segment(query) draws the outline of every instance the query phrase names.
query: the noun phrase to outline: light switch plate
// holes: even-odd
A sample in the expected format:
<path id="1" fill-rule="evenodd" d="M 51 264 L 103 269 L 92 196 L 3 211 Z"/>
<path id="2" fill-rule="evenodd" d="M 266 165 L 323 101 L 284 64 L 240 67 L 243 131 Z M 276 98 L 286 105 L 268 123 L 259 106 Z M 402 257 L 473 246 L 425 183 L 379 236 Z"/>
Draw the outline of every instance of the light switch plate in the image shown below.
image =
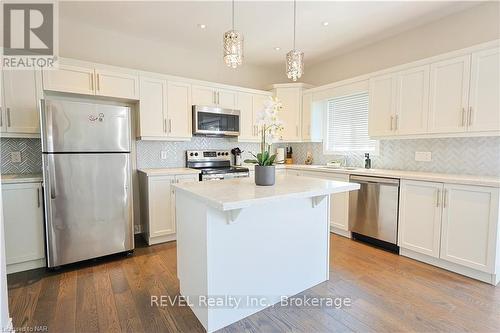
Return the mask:
<path id="1" fill-rule="evenodd" d="M 167 159 L 167 151 L 161 151 L 161 159 Z"/>
<path id="2" fill-rule="evenodd" d="M 10 153 L 10 158 L 12 163 L 21 163 L 22 161 L 21 156 L 21 152 L 19 151 L 15 151 Z"/>
<path id="3" fill-rule="evenodd" d="M 432 156 L 431 152 L 415 152 L 415 161 L 429 162 L 432 160 Z"/>

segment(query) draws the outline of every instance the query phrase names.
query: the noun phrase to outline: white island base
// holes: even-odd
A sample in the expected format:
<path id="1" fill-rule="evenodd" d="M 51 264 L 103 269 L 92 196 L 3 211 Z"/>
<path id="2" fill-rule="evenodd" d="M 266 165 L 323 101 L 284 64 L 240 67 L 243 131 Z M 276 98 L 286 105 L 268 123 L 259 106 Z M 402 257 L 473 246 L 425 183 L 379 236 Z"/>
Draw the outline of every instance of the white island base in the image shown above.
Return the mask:
<path id="1" fill-rule="evenodd" d="M 234 180 L 176 185 L 177 254 L 178 260 L 178 277 L 180 281 L 180 292 L 188 301 L 192 310 L 208 332 L 215 331 L 261 310 L 279 301 L 285 296 L 292 296 L 327 280 L 329 275 L 329 194 L 357 189 L 359 185 L 299 177 L 281 176 L 274 187 L 255 187 L 252 179 Z"/>

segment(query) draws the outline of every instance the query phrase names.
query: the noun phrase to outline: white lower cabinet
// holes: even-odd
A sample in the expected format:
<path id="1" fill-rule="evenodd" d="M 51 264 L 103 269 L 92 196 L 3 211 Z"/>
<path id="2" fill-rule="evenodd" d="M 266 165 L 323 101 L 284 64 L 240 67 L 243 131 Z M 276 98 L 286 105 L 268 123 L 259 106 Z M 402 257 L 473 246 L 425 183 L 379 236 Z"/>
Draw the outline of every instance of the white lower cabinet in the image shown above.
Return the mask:
<path id="1" fill-rule="evenodd" d="M 182 175 L 148 175 L 144 172 L 140 172 L 141 221 L 142 229 L 145 238 L 149 245 L 175 240 L 176 227 L 175 218 L 175 196 L 172 184 L 183 182 L 191 182 L 198 181 L 198 174 Z"/>
<path id="2" fill-rule="evenodd" d="M 14 184 L 2 184 L 2 191 L 5 237 L 5 245 L 7 269 L 7 273 L 12 273 L 45 266 L 45 250 L 44 223 L 42 203 L 42 192 L 41 183 L 18 183 Z"/>
<path id="3" fill-rule="evenodd" d="M 441 248 L 440 258 L 478 270 L 490 273 L 494 272 L 495 255 L 497 236 L 499 195 L 497 188 L 444 184 Z"/>
<path id="4" fill-rule="evenodd" d="M 401 247 L 434 257 L 439 258 L 439 253 L 441 226 L 441 217 L 442 213 L 441 202 L 441 194 L 443 190 L 443 184 L 430 182 L 416 181 L 408 181 L 402 180 L 400 190 L 399 238 L 398 245 Z"/>
<path id="5" fill-rule="evenodd" d="M 499 189 L 491 187 L 451 184 L 403 180 L 401 184 L 400 196 L 399 246 L 401 247 L 401 254 L 420 260 L 466 275 L 479 279 L 492 284 L 497 284 L 500 279 L 499 273 L 500 265 L 500 248 L 498 235 L 499 213 Z"/>

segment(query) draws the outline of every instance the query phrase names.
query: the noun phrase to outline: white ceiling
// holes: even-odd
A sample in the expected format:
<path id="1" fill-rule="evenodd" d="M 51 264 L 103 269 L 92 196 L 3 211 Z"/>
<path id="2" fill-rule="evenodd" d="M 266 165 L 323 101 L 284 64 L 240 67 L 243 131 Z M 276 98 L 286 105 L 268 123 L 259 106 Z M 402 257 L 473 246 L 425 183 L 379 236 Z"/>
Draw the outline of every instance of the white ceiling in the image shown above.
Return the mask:
<path id="1" fill-rule="evenodd" d="M 309 64 L 318 62 L 380 40 L 478 4 L 473 2 L 402 1 L 398 2 L 380 2 L 298 1 L 297 6 L 297 48 L 305 52 L 305 59 Z M 62 2 L 59 7 L 60 17 L 68 21 L 77 20 L 102 28 L 120 32 L 142 38 L 157 40 L 203 54 L 222 52 L 222 33 L 231 28 L 231 1 L 188 1 L 120 2 Z M 245 62 L 265 66 L 283 63 L 284 55 L 292 48 L 293 18 L 293 1 L 237 1 L 235 5 L 235 28 L 244 34 Z M 197 24 L 206 24 L 207 28 L 203 30 Z M 326 27 L 322 25 L 325 20 L 330 24 Z M 273 50 L 280 46 L 280 51 Z"/>

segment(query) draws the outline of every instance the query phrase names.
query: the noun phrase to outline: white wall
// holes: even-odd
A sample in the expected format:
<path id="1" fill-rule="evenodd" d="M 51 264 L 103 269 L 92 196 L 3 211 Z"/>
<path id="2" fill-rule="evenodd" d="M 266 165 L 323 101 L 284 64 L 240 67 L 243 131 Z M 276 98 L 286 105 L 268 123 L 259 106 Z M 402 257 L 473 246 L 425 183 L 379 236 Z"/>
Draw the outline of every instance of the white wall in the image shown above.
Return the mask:
<path id="1" fill-rule="evenodd" d="M 156 41 L 139 38 L 114 31 L 88 25 L 79 21 L 66 19 L 61 16 L 59 34 L 59 56 L 113 65 L 198 79 L 259 89 L 264 89 L 274 82 L 278 75 L 273 75 L 274 70 L 245 64 L 241 68 L 235 69 L 228 68 L 222 61 L 222 48 L 220 56 L 209 56 L 192 52 L 188 50 Z"/>
<path id="2" fill-rule="evenodd" d="M 304 75 L 301 81 L 317 85 L 326 84 L 406 63 L 478 44 L 500 38 L 500 2 L 490 2 L 482 4 L 408 31 L 349 53 L 337 56 L 327 61 L 308 66 L 307 61 Z M 282 75 L 281 82 L 286 82 L 286 78 Z"/>

